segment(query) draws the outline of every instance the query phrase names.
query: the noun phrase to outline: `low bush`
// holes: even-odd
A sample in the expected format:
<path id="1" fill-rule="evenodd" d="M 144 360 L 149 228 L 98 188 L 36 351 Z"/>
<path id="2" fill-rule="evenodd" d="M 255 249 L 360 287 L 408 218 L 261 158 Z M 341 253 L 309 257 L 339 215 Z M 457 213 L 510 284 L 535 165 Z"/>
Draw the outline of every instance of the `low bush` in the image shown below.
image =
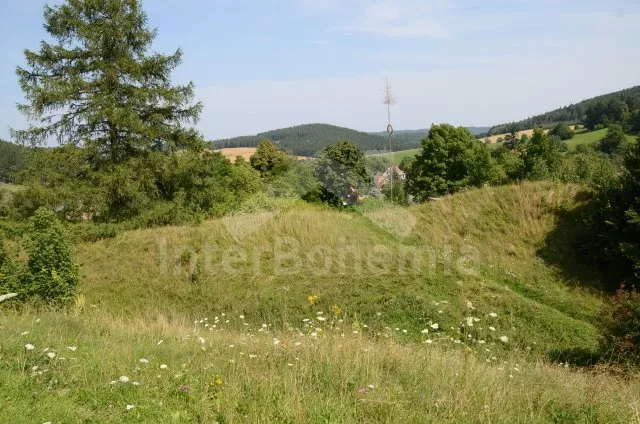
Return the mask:
<path id="1" fill-rule="evenodd" d="M 611 306 L 603 313 L 604 335 L 601 345 L 604 353 L 612 360 L 636 364 L 640 364 L 640 293 L 635 288 L 627 289 L 623 284 L 612 298 Z"/>
<path id="2" fill-rule="evenodd" d="M 48 303 L 63 303 L 73 298 L 78 281 L 78 270 L 72 258 L 71 248 L 62 225 L 51 211 L 44 209 L 39 209 L 29 221 L 29 226 L 24 246 L 28 258 L 25 263 L 8 257 L 3 245 L 0 264 L 0 293 L 17 293 L 16 301 L 38 300 Z"/>

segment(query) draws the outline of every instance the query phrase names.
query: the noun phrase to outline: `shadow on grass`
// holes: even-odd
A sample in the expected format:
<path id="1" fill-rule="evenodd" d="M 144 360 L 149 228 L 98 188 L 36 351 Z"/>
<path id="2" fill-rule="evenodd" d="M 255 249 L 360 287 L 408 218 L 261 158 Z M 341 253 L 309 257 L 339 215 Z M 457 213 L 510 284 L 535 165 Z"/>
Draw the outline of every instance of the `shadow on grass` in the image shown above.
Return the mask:
<path id="1" fill-rule="evenodd" d="M 592 192 L 584 191 L 578 193 L 574 199 L 577 206 L 570 209 L 560 209 L 555 211 L 557 219 L 556 227 L 547 235 L 544 245 L 537 251 L 537 255 L 548 264 L 556 268 L 563 278 L 578 285 L 602 291 L 611 295 L 619 286 L 622 276 L 620 269 L 606 262 L 604 256 L 598 254 L 590 228 L 586 224 L 593 196 Z"/>
<path id="2" fill-rule="evenodd" d="M 548 358 L 555 363 L 565 363 L 573 366 L 582 367 L 588 367 L 596 365 L 602 358 L 602 354 L 598 351 L 587 348 L 580 347 L 576 348 L 558 349 L 548 353 Z"/>

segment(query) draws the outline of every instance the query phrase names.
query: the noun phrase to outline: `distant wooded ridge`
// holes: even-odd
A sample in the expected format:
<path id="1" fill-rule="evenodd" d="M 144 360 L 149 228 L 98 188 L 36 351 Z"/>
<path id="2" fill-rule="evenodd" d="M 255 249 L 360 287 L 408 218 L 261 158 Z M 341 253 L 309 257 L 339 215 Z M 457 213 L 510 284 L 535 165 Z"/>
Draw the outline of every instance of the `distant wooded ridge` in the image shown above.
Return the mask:
<path id="1" fill-rule="evenodd" d="M 630 88 L 602 95 L 560 108 L 522 120 L 493 126 L 489 131 L 489 135 L 501 134 L 524 130 L 541 126 L 550 127 L 557 123 L 563 122 L 570 123 L 584 123 L 590 130 L 599 125 L 606 125 L 613 122 L 619 123 L 636 117 L 629 115 L 640 108 L 640 85 Z M 631 128 L 636 124 L 631 123 Z"/>
<path id="2" fill-rule="evenodd" d="M 364 151 L 384 151 L 388 149 L 387 132 L 368 133 L 328 124 L 306 124 L 297 126 L 269 131 L 250 136 L 243 136 L 227 139 L 216 140 L 210 142 L 211 146 L 216 149 L 235 147 L 257 147 L 259 142 L 266 139 L 271 141 L 282 149 L 299 156 L 314 156 L 328 145 L 341 140 L 349 140 L 355 144 Z M 419 147 L 422 139 L 428 134 L 428 128 L 415 130 L 395 130 L 393 137 L 392 150 L 397 151 L 412 149 Z M 477 135 L 486 132 L 490 127 L 468 127 L 471 132 Z"/>

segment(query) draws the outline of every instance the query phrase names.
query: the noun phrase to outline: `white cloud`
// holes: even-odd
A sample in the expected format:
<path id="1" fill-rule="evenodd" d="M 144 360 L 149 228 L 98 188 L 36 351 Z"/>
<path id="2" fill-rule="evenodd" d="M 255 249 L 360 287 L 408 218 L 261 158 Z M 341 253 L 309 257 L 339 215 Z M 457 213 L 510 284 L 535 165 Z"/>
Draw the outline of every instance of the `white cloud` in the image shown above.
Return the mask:
<path id="1" fill-rule="evenodd" d="M 395 37 L 411 37 L 444 38 L 449 35 L 448 29 L 443 23 L 443 18 L 449 9 L 449 2 L 440 0 L 398 0 L 394 1 L 386 0 L 379 0 L 374 2 L 368 2 L 360 5 L 353 19 L 349 19 L 339 28 L 346 32 L 359 33 Z"/>

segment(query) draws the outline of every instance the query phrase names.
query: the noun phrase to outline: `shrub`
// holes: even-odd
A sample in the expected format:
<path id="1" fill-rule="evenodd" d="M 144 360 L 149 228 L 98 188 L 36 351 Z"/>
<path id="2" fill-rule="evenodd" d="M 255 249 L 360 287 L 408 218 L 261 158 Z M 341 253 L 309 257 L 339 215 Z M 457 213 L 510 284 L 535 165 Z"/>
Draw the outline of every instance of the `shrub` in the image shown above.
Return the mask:
<path id="1" fill-rule="evenodd" d="M 339 206 L 345 196 L 349 195 L 352 187 L 356 189 L 367 187 L 370 181 L 370 178 L 364 154 L 356 145 L 349 141 L 344 140 L 328 146 L 321 153 L 319 158 L 316 162 L 315 171 L 315 176 L 321 186 L 320 191 L 320 199 L 334 206 Z"/>
<path id="2" fill-rule="evenodd" d="M 567 150 L 566 144 L 562 143 L 558 138 L 549 136 L 543 132 L 541 128 L 536 128 L 530 140 L 525 146 L 522 155 L 522 179 L 539 180 L 547 178 L 552 173 L 553 173 L 560 162 L 563 152 Z"/>
<path id="3" fill-rule="evenodd" d="M 386 199 L 390 200 L 394 203 L 399 204 L 407 204 L 407 196 L 405 190 L 405 184 L 403 180 L 396 178 L 394 178 L 393 184 L 385 183 L 382 187 L 382 192 Z"/>
<path id="4" fill-rule="evenodd" d="M 50 303 L 60 303 L 70 300 L 74 295 L 78 279 L 78 270 L 72 259 L 71 247 L 66 238 L 61 224 L 52 212 L 43 208 L 37 211 L 29 221 L 29 227 L 26 239 L 26 251 L 28 258 L 26 263 L 10 261 L 5 257 L 0 273 L 0 292 L 13 292 L 18 294 L 20 300 L 37 299 Z"/>
<path id="5" fill-rule="evenodd" d="M 574 137 L 575 133 L 566 123 L 558 123 L 549 131 L 549 135 L 558 137 L 562 141 L 568 140 Z"/>
<path id="6" fill-rule="evenodd" d="M 611 306 L 603 314 L 604 335 L 602 341 L 602 350 L 615 360 L 640 364 L 640 293 L 634 288 L 628 291 L 623 284 L 611 299 Z"/>
<path id="7" fill-rule="evenodd" d="M 411 166 L 407 176 L 407 191 L 419 200 L 423 200 L 429 197 L 458 191 L 464 188 L 472 186 L 478 187 L 491 180 L 493 163 L 490 153 L 485 144 L 481 143 L 464 127 L 456 128 L 448 124 L 432 125 L 428 135 L 422 142 L 422 149 Z"/>
<path id="8" fill-rule="evenodd" d="M 286 172 L 291 168 L 291 160 L 287 154 L 287 153 L 281 150 L 268 140 L 262 140 L 259 144 L 254 154 L 250 159 L 251 166 L 259 172 L 262 178 L 269 179 Z"/>
<path id="9" fill-rule="evenodd" d="M 563 157 L 558 167 L 554 171 L 553 176 L 562 182 L 566 182 L 582 184 L 595 188 L 609 186 L 614 182 L 617 170 L 613 161 L 606 154 L 591 151 L 586 153 L 578 152 Z"/>
<path id="10" fill-rule="evenodd" d="M 592 259 L 610 265 L 609 273 L 616 276 L 619 281 L 640 281 L 640 142 L 631 143 L 624 156 L 624 171 L 619 179 L 603 187 L 591 203 L 586 219 L 589 229 L 589 235 L 585 245 Z"/>
<path id="11" fill-rule="evenodd" d="M 621 125 L 613 124 L 609 126 L 607 133 L 597 144 L 596 149 L 604 153 L 612 155 L 618 153 L 626 143 L 626 136 L 624 131 Z"/>

